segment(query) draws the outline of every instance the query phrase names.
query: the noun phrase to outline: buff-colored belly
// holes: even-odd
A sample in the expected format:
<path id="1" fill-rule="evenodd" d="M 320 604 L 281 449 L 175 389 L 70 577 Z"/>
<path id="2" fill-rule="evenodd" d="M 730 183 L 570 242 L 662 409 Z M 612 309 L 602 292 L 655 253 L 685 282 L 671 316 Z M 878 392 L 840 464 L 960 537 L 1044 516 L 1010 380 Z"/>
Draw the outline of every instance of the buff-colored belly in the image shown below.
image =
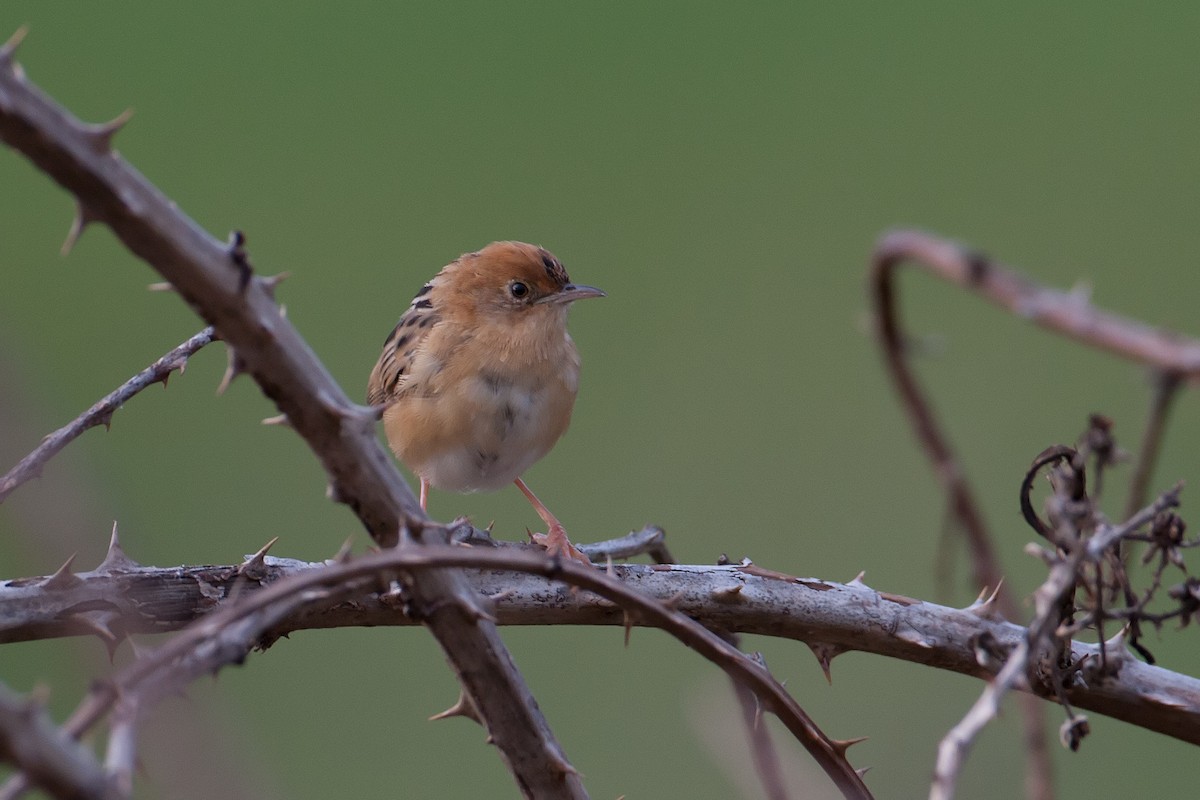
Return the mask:
<path id="1" fill-rule="evenodd" d="M 404 398 L 384 414 L 386 430 L 400 460 L 437 489 L 459 492 L 496 490 L 512 482 L 549 451 L 568 427 L 575 394 L 574 385 L 555 379 L 534 384 L 509 380 L 495 374 L 485 374 L 457 383 L 454 388 L 436 395 Z"/>

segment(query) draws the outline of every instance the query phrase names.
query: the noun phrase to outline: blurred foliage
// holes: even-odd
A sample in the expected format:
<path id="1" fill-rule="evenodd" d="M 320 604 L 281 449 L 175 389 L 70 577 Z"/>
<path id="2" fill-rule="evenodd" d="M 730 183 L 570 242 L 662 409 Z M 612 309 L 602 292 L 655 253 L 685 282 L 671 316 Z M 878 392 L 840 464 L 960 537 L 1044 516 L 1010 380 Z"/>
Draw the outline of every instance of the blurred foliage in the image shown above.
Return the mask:
<path id="1" fill-rule="evenodd" d="M 1194 42 L 1200 8 L 1188 2 L 1145 8 L 1090 4 L 492 3 L 393 4 L 55 3 L 8 0 L 0 8 L 0 35 L 32 25 L 19 57 L 32 79 L 87 121 L 107 120 L 130 105 L 137 113 L 116 141 L 122 154 L 215 236 L 242 228 L 259 271 L 294 273 L 279 291 L 291 317 L 338 379 L 358 398 L 385 334 L 419 285 L 455 255 L 503 237 L 537 241 L 555 251 L 577 280 L 606 288 L 609 299 L 577 308 L 571 325 L 586 365 L 573 431 L 527 478 L 579 539 L 602 538 L 654 521 L 666 527 L 678 558 L 705 563 L 724 553 L 797 574 L 847 580 L 863 568 L 876 588 L 963 604 L 971 598 L 959 547 L 943 535 L 944 505 L 884 378 L 864 314 L 865 257 L 882 229 L 910 224 L 959 238 L 1055 287 L 1088 282 L 1099 304 L 1162 325 L 1194 329 L 1200 105 Z M 129 553 L 148 564 L 231 562 L 279 534 L 278 554 L 319 559 L 360 531 L 347 511 L 326 501 L 321 470 L 289 431 L 258 425 L 273 410 L 247 379 L 214 398 L 225 356 L 214 346 L 169 385 L 135 398 L 106 432 L 90 432 L 0 509 L 0 575 L 48 573 L 71 551 L 93 564 L 116 518 Z M 479 730 L 463 720 L 426 724 L 457 692 L 433 642 L 419 630 L 301 633 L 170 708 L 149 737 L 143 797 L 201 797 L 185 776 L 218 770 L 250 797 L 516 797 L 516 791 Z M 201 326 L 177 297 L 143 291 L 155 277 L 102 230 L 89 230 L 68 260 L 57 255 L 72 212 L 69 197 L 19 157 L 0 153 L 0 452 L 6 468 L 50 431 Z M 1019 522 L 1015 493 L 1025 465 L 1048 444 L 1073 441 L 1092 410 L 1111 415 L 1127 448 L 1137 445 L 1149 391 L 1140 369 L 1053 338 L 950 288 L 914 276 L 903 281 L 905 314 L 914 331 L 944 343 L 920 367 L 983 499 L 1014 589 L 1028 593 L 1041 571 L 1019 552 L 1031 535 Z M 594 798 L 758 796 L 729 750 L 740 734 L 724 682 L 693 654 L 655 632 L 636 631 L 627 651 L 617 630 L 510 630 L 505 636 Z M 752 641 L 831 735 L 872 737 L 851 753 L 881 798 L 925 793 L 938 739 L 981 689 L 975 681 L 854 653 L 835 661 L 831 689 L 801 643 Z M 1062 798 L 1168 795 L 1196 782 L 1194 751 L 1174 741 L 1097 717 L 1080 754 L 1057 753 Z M 60 715 L 107 664 L 96 641 L 6 646 L 1 678 L 22 691 L 44 682 Z M 973 751 L 962 796 L 1005 799 L 1019 795 L 1018 718 L 1012 709 Z M 469 497 L 435 495 L 431 510 L 444 519 L 463 512 L 515 539 L 537 520 L 516 490 Z M 1180 402 L 1155 484 L 1196 479 L 1197 400 Z M 1190 631 L 1149 643 L 1165 666 L 1195 673 L 1200 665 Z M 957 567 L 953 586 L 935 586 L 933 563 L 944 547 Z M 785 746 L 791 769 L 812 775 L 804 756 Z"/>

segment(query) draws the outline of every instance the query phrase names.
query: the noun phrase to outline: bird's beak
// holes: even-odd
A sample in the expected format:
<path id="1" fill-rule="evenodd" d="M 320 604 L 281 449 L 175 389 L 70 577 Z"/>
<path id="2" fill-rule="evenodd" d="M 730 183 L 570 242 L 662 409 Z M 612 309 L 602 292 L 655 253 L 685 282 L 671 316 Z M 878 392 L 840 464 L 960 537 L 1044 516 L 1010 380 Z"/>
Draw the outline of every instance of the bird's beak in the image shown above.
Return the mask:
<path id="1" fill-rule="evenodd" d="M 543 298 L 545 302 L 558 303 L 566 304 L 581 299 L 593 297 L 603 297 L 607 294 L 602 290 L 595 287 L 585 285 L 567 284 L 561 291 Z"/>

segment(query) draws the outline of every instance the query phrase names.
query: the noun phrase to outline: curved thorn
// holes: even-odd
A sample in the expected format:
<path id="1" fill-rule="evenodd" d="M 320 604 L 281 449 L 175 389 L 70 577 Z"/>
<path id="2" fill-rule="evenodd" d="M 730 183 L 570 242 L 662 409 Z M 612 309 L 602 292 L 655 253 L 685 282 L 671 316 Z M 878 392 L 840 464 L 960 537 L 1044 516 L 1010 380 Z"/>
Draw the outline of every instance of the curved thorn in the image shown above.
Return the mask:
<path id="1" fill-rule="evenodd" d="M 29 32 L 29 25 L 23 25 L 18 28 L 0 48 L 0 67 L 7 66 L 11 66 L 15 53 Z"/>
<path id="2" fill-rule="evenodd" d="M 69 255 L 78 241 L 86 227 L 98 219 L 76 198 L 75 214 L 65 239 L 60 249 L 60 255 L 65 256 Z"/>
<path id="3" fill-rule="evenodd" d="M 91 148 L 97 155 L 104 155 L 110 153 L 113 138 L 131 119 L 133 112 L 132 108 L 127 108 L 118 115 L 108 122 L 84 126 L 84 133 Z"/>
<path id="4" fill-rule="evenodd" d="M 235 379 L 245 371 L 245 363 L 231 346 L 226 345 L 228 359 L 227 368 L 217 389 L 217 394 L 222 395 L 228 388 L 231 383 Z"/>
<path id="5" fill-rule="evenodd" d="M 830 739 L 830 744 L 839 754 L 844 757 L 849 748 L 856 744 L 866 741 L 869 737 L 863 736 L 845 740 Z"/>

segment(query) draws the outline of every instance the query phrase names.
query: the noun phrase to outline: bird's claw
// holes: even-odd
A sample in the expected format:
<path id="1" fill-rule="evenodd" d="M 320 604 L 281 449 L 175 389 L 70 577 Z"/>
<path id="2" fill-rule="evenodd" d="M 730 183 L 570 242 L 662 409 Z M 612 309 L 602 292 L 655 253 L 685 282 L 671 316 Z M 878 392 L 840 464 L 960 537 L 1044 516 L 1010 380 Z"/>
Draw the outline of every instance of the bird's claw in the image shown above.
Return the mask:
<path id="1" fill-rule="evenodd" d="M 530 533 L 529 535 L 534 544 L 544 547 L 548 555 L 552 557 L 569 558 L 589 566 L 593 564 L 587 556 L 570 542 L 564 530 L 561 526 L 550 527 L 549 532 L 545 534 L 537 533 Z"/>

